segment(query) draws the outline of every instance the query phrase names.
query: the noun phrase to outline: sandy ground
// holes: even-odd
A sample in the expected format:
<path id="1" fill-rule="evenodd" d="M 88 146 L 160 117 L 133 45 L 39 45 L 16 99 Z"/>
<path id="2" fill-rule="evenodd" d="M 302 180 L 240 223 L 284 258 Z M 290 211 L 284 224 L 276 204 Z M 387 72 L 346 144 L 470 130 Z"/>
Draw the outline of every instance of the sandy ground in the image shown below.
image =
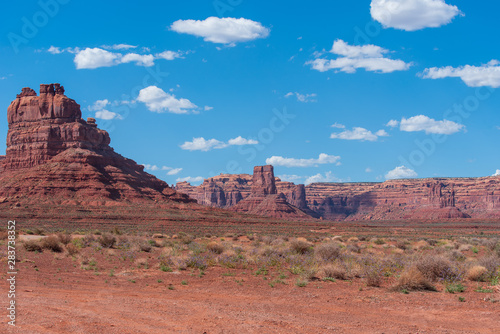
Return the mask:
<path id="1" fill-rule="evenodd" d="M 255 269 L 230 269 L 215 267 L 207 269 L 204 276 L 198 278 L 198 271 L 164 272 L 154 268 L 144 269 L 118 269 L 109 275 L 115 264 L 102 259 L 100 271 L 82 270 L 77 262 L 63 254 L 45 253 L 26 256 L 31 258 L 18 265 L 16 293 L 17 309 L 17 327 L 8 326 L 4 315 L 0 332 L 5 333 L 202 333 L 500 333 L 500 292 L 497 287 L 493 293 L 477 293 L 471 284 L 464 293 L 454 294 L 439 292 L 412 292 L 408 294 L 390 291 L 390 281 L 379 288 L 366 287 L 362 280 L 329 282 L 312 281 L 305 287 L 296 286 L 293 274 L 271 288 L 269 283 L 278 276 L 279 272 L 270 272 L 267 278 L 255 275 Z M 0 283 L 2 305 L 6 305 L 6 275 L 4 274 Z M 465 298 L 464 302 L 459 301 L 458 296 Z"/>

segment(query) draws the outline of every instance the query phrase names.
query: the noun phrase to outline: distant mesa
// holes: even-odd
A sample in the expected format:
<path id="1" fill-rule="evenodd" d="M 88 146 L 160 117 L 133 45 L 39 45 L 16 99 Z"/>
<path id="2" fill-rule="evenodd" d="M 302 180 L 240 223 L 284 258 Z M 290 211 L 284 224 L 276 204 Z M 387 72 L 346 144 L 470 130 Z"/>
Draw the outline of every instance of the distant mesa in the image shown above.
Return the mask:
<path id="1" fill-rule="evenodd" d="M 195 202 L 186 195 L 178 193 L 164 182 L 145 172 L 143 166 L 114 152 L 110 145 L 110 137 L 106 131 L 99 129 L 94 118 L 83 120 L 80 105 L 66 96 L 64 87 L 56 83 L 40 85 L 40 96 L 32 88 L 23 88 L 21 92 L 10 105 L 7 112 L 8 126 L 6 155 L 0 157 L 0 203 L 11 206 L 15 203 L 45 203 L 53 205 L 65 204 L 95 206 L 148 202 L 161 204 L 167 202 L 190 203 Z"/>
<path id="2" fill-rule="evenodd" d="M 256 166 L 254 170 L 253 176 L 245 174 L 230 175 L 224 174 L 207 179 L 199 186 L 195 187 L 186 182 L 177 183 L 176 190 L 187 195 L 204 205 L 274 217 L 289 218 L 304 218 L 304 214 L 311 218 L 342 221 L 369 220 L 403 220 L 414 219 L 431 220 L 469 218 L 500 218 L 500 177 L 466 178 L 444 178 L 393 180 L 380 183 L 314 183 L 306 186 L 282 181 L 274 175 L 273 166 Z"/>

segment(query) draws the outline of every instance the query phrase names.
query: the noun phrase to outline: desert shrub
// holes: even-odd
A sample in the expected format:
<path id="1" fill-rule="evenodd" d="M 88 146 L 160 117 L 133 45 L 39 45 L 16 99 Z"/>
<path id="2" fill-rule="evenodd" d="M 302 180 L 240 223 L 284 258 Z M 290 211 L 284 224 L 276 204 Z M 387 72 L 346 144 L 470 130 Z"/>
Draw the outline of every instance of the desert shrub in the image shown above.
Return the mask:
<path id="1" fill-rule="evenodd" d="M 468 270 L 466 275 L 469 280 L 474 281 L 484 281 L 488 272 L 488 269 L 482 266 L 476 265 L 474 266 L 473 266 Z"/>
<path id="2" fill-rule="evenodd" d="M 454 250 L 449 253 L 449 257 L 453 260 L 458 261 L 464 261 L 466 260 L 466 256 L 460 251 L 458 250 Z"/>
<path id="3" fill-rule="evenodd" d="M 42 248 L 47 249 L 54 252 L 62 252 L 63 249 L 59 240 L 56 235 L 51 235 L 41 241 L 41 244 Z"/>
<path id="4" fill-rule="evenodd" d="M 224 251 L 224 246 L 214 241 L 213 241 L 207 244 L 207 250 L 213 253 L 218 254 L 222 254 Z"/>
<path id="5" fill-rule="evenodd" d="M 207 264 L 206 259 L 198 255 L 194 255 L 189 257 L 186 259 L 186 266 L 192 268 L 202 269 L 202 270 L 207 268 Z"/>
<path id="6" fill-rule="evenodd" d="M 66 245 L 70 243 L 72 239 L 70 234 L 66 233 L 58 233 L 57 236 L 58 240 L 63 244 Z"/>
<path id="7" fill-rule="evenodd" d="M 92 243 L 96 242 L 96 239 L 93 234 L 87 234 L 80 240 L 82 240 L 82 244 L 83 248 L 91 246 Z"/>
<path id="8" fill-rule="evenodd" d="M 347 250 L 352 253 L 361 253 L 361 249 L 359 245 L 355 244 L 350 244 L 352 245 L 347 246 Z"/>
<path id="9" fill-rule="evenodd" d="M 416 290 L 425 290 L 436 291 L 435 287 L 431 284 L 420 270 L 416 266 L 412 266 L 403 272 L 398 280 L 396 285 L 394 288 L 397 290 L 409 290 L 407 291 Z"/>
<path id="10" fill-rule="evenodd" d="M 73 256 L 79 253 L 79 248 L 72 243 L 70 243 L 66 245 L 66 251 L 67 251 L 69 255 Z"/>
<path id="11" fill-rule="evenodd" d="M 437 240 L 433 239 L 427 239 L 427 241 L 426 241 L 429 245 L 434 247 L 435 246 L 439 243 Z"/>
<path id="12" fill-rule="evenodd" d="M 186 245 L 191 243 L 192 241 L 193 243 L 194 237 L 192 235 L 184 234 L 182 236 L 180 232 L 179 234 L 181 242 L 181 243 L 186 244 Z"/>
<path id="13" fill-rule="evenodd" d="M 146 252 L 150 252 L 152 249 L 153 248 L 151 244 L 143 240 L 138 242 L 138 246 L 140 250 L 141 251 Z"/>
<path id="14" fill-rule="evenodd" d="M 384 239 L 380 238 L 378 238 L 374 240 L 374 243 L 377 245 L 382 245 L 386 243 Z"/>
<path id="15" fill-rule="evenodd" d="M 304 254 L 310 251 L 310 250 L 312 246 L 306 239 L 302 238 L 297 238 L 290 242 L 290 247 L 292 251 L 298 254 Z"/>
<path id="16" fill-rule="evenodd" d="M 34 252 L 36 251 L 41 252 L 42 250 L 42 248 L 39 241 L 33 240 L 28 240 L 23 243 L 24 247 L 27 251 Z"/>
<path id="17" fill-rule="evenodd" d="M 406 240 L 398 240 L 396 243 L 396 247 L 400 249 L 405 250 L 408 248 L 409 242 Z"/>
<path id="18" fill-rule="evenodd" d="M 367 286 L 378 287 L 382 286 L 381 285 L 383 280 L 383 276 L 381 271 L 377 268 L 370 268 L 365 271 Z"/>
<path id="19" fill-rule="evenodd" d="M 439 279 L 450 280 L 456 279 L 459 274 L 455 267 L 453 265 L 450 260 L 443 256 L 427 255 L 419 260 L 416 264 L 416 266 L 421 273 L 428 279 L 432 281 L 435 281 Z"/>
<path id="20" fill-rule="evenodd" d="M 104 235 L 99 236 L 98 241 L 100 245 L 104 248 L 112 248 L 116 242 L 116 237 L 108 233 L 102 234 Z"/>
<path id="21" fill-rule="evenodd" d="M 485 274 L 487 279 L 491 278 L 497 275 L 500 271 L 500 258 L 496 256 L 492 255 L 491 256 L 485 257 L 478 260 L 478 264 L 484 267 L 488 270 Z"/>
<path id="22" fill-rule="evenodd" d="M 322 268 L 323 276 L 337 279 L 346 280 L 349 278 L 348 272 L 346 267 L 338 264 L 332 264 L 334 265 L 329 265 L 325 266 Z"/>
<path id="23" fill-rule="evenodd" d="M 318 269 L 315 267 L 310 267 L 312 268 L 308 268 L 303 271 L 300 277 L 305 280 L 309 281 L 313 279 L 317 278 Z"/>
<path id="24" fill-rule="evenodd" d="M 491 239 L 487 239 L 483 241 L 483 245 L 490 250 L 493 251 L 499 246 L 500 246 L 500 240 L 497 238 L 493 238 Z"/>
<path id="25" fill-rule="evenodd" d="M 43 229 L 39 228 L 33 228 L 33 234 L 36 235 L 43 235 L 45 234 Z"/>
<path id="26" fill-rule="evenodd" d="M 332 261 L 336 259 L 340 256 L 341 252 L 341 248 L 338 243 L 328 242 L 330 243 L 321 244 L 317 246 L 316 245 L 315 252 L 316 256 L 322 260 L 326 262 L 328 262 Z"/>

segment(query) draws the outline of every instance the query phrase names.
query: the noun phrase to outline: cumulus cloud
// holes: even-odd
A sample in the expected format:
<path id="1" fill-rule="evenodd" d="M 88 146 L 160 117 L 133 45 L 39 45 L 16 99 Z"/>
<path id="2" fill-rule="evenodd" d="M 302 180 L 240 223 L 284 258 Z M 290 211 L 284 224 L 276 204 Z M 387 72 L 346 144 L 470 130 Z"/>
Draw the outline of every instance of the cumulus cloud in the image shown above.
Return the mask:
<path id="1" fill-rule="evenodd" d="M 331 171 L 327 172 L 323 175 L 319 173 L 315 175 L 311 176 L 306 179 L 304 183 L 307 185 L 312 183 L 325 182 L 337 182 L 341 181 L 341 180 L 335 177 Z"/>
<path id="2" fill-rule="evenodd" d="M 393 128 L 398 126 L 399 125 L 399 121 L 395 120 L 391 120 L 385 125 L 388 127 L 393 127 Z"/>
<path id="3" fill-rule="evenodd" d="M 388 180 L 395 179 L 414 178 L 418 176 L 418 174 L 413 170 L 403 165 L 403 166 L 396 167 L 396 168 L 388 172 L 384 177 Z"/>
<path id="4" fill-rule="evenodd" d="M 197 106 L 187 99 L 184 98 L 176 99 L 175 96 L 164 91 L 156 86 L 150 86 L 140 90 L 137 100 L 138 101 L 146 104 L 146 107 L 151 111 L 160 113 L 167 112 L 179 114 L 185 114 L 191 112 L 197 112 Z"/>
<path id="5" fill-rule="evenodd" d="M 179 33 L 184 33 L 204 38 L 204 40 L 213 43 L 233 45 L 238 42 L 245 42 L 261 38 L 266 38 L 271 31 L 258 22 L 243 18 L 226 18 L 210 17 L 204 20 L 179 20 L 174 22 L 170 27 L 170 29 Z"/>
<path id="6" fill-rule="evenodd" d="M 87 48 L 80 51 L 75 55 L 74 62 L 77 69 L 93 69 L 101 67 L 108 67 L 113 66 L 118 64 L 121 57 L 121 55 L 117 54 L 98 48 Z"/>
<path id="7" fill-rule="evenodd" d="M 492 60 L 486 64 L 479 66 L 466 65 L 455 68 L 450 66 L 437 68 L 439 67 L 427 68 L 421 73 L 421 77 L 425 79 L 439 79 L 451 77 L 456 77 L 461 79 L 468 87 L 477 87 L 488 86 L 494 88 L 500 87 L 500 62 L 497 60 Z"/>
<path id="8" fill-rule="evenodd" d="M 143 164 L 145 170 L 152 171 L 157 171 L 161 170 L 163 171 L 167 171 L 166 175 L 175 175 L 182 171 L 184 169 L 182 168 L 174 168 L 166 166 L 159 167 L 156 165 L 147 164 Z"/>
<path id="9" fill-rule="evenodd" d="M 497 171 L 491 176 L 500 176 L 500 169 L 495 170 Z"/>
<path id="10" fill-rule="evenodd" d="M 451 22 L 453 18 L 460 14 L 463 15 L 459 9 L 455 6 L 446 4 L 444 0 L 371 0 L 370 12 L 373 19 L 381 23 L 384 28 L 393 28 L 408 31 L 413 31 L 422 29 L 439 27 L 447 24 Z"/>
<path id="11" fill-rule="evenodd" d="M 191 142 L 187 141 L 180 146 L 182 149 L 192 151 L 209 151 L 213 149 L 222 149 L 231 146 L 254 145 L 258 144 L 258 141 L 250 139 L 246 139 L 240 136 L 232 139 L 229 139 L 227 143 L 216 139 L 210 139 L 206 140 L 206 139 L 202 137 L 194 138 Z"/>
<path id="12" fill-rule="evenodd" d="M 204 178 L 200 176 L 195 177 L 187 176 L 189 177 L 178 178 L 177 177 L 176 182 L 183 182 L 196 183 L 200 183 L 204 181 Z"/>
<path id="13" fill-rule="evenodd" d="M 373 170 L 369 167 L 368 166 L 365 170 L 366 173 L 371 173 Z"/>
<path id="14" fill-rule="evenodd" d="M 128 53 L 124 54 L 107 50 L 124 50 L 137 47 L 124 44 L 117 44 L 119 45 L 108 46 L 104 46 L 101 48 L 87 48 L 81 49 L 77 47 L 75 48 L 66 48 L 62 49 L 58 47 L 52 46 L 46 51 L 52 54 L 69 53 L 75 54 L 74 62 L 77 69 L 94 69 L 102 67 L 109 67 L 127 63 L 134 63 L 138 66 L 150 67 L 154 65 L 155 60 L 159 59 L 172 60 L 179 58 L 183 58 L 183 52 L 179 51 L 165 51 L 154 55 L 150 54 Z M 142 52 L 148 51 L 150 49 L 143 48 Z"/>
<path id="15" fill-rule="evenodd" d="M 117 113 L 109 111 L 110 110 L 104 109 L 111 104 L 108 99 L 103 99 L 105 100 L 97 100 L 94 104 L 87 107 L 88 111 L 95 111 L 95 118 L 100 119 L 106 120 L 119 119 L 123 119 L 123 117 Z"/>
<path id="16" fill-rule="evenodd" d="M 323 72 L 334 69 L 336 72 L 355 73 L 357 69 L 364 69 L 368 71 L 380 73 L 391 73 L 389 72 L 408 70 L 412 63 L 406 63 L 401 60 L 387 58 L 383 56 L 391 51 L 375 45 L 353 46 L 338 38 L 334 43 L 330 52 L 339 56 L 335 59 L 318 58 L 314 60 L 306 62 L 314 69 Z"/>
<path id="17" fill-rule="evenodd" d="M 301 102 L 316 102 L 318 101 L 314 98 L 318 95 L 314 93 L 310 94 L 301 94 L 297 92 L 290 92 L 285 95 L 285 98 L 287 98 L 291 96 L 296 96 L 298 101 Z"/>
<path id="18" fill-rule="evenodd" d="M 125 55 L 120 59 L 120 63 L 124 63 L 135 62 L 137 66 L 142 66 L 149 67 L 154 65 L 154 63 L 155 58 L 153 55 L 149 54 L 145 55 L 141 55 L 136 53 L 129 53 Z"/>
<path id="19" fill-rule="evenodd" d="M 336 139 L 349 140 L 372 141 L 372 142 L 377 141 L 379 137 L 384 137 L 389 135 L 385 130 L 379 130 L 374 133 L 364 128 L 360 127 L 355 127 L 351 130 L 346 130 L 342 132 L 338 133 L 332 133 L 329 138 Z"/>
<path id="20" fill-rule="evenodd" d="M 228 145 L 239 145 L 237 146 L 246 145 L 254 145 L 258 144 L 258 141 L 250 139 L 246 139 L 240 136 L 237 137 L 228 141 Z"/>
<path id="21" fill-rule="evenodd" d="M 147 164 L 143 164 L 145 170 L 154 171 L 160 170 L 158 169 L 160 168 L 156 165 Z"/>
<path id="22" fill-rule="evenodd" d="M 266 164 L 277 166 L 292 167 L 315 167 L 321 164 L 339 164 L 340 156 L 329 155 L 322 152 L 317 159 L 312 158 L 310 159 L 305 159 L 287 158 L 280 156 L 273 156 L 266 159 Z"/>
<path id="23" fill-rule="evenodd" d="M 178 52 L 174 51 L 168 51 L 168 50 L 161 53 L 157 54 L 157 58 L 159 58 L 169 60 L 173 60 L 177 58 L 183 58 L 183 54 L 179 51 Z"/>
<path id="24" fill-rule="evenodd" d="M 403 117 L 400 123 L 400 130 L 403 131 L 408 132 L 425 131 L 426 134 L 441 134 L 450 135 L 466 129 L 464 125 L 447 120 L 436 121 L 436 120 L 424 115 L 417 115 L 419 116 L 414 116 L 407 119 Z"/>

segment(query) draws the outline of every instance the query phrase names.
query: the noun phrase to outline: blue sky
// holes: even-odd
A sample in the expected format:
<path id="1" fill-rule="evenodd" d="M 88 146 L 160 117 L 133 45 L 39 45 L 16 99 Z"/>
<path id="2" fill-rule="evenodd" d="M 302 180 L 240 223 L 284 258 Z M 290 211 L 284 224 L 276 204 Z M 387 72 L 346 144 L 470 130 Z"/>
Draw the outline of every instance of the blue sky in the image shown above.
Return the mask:
<path id="1" fill-rule="evenodd" d="M 251 173 L 253 166 L 273 163 L 276 174 L 297 183 L 321 181 L 381 181 L 392 178 L 488 176 L 500 172 L 500 159 L 496 142 L 500 133 L 499 95 L 500 76 L 497 14 L 500 6 L 495 0 L 479 3 L 454 0 L 370 0 L 346 2 L 334 1 L 274 1 L 223 0 L 209 1 L 152 1 L 111 3 L 99 1 L 45 0 L 3 4 L 0 37 L 0 104 L 4 114 L 0 127 L 0 138 L 7 138 L 6 110 L 22 87 L 38 88 L 40 83 L 58 82 L 65 86 L 67 95 L 81 105 L 84 118 L 96 116 L 99 127 L 110 132 L 112 147 L 119 153 L 147 166 L 148 171 L 171 184 L 184 179 L 198 185 L 202 179 L 222 173 Z"/>

